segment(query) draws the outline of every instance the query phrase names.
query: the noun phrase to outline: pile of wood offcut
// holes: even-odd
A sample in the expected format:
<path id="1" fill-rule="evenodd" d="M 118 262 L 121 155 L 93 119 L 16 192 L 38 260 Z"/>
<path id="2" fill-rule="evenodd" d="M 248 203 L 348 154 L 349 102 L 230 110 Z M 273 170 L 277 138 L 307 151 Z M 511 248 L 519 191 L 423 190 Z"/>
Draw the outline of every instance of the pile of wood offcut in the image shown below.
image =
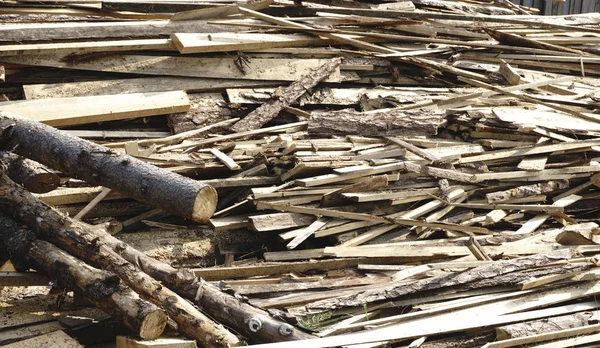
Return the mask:
<path id="1" fill-rule="evenodd" d="M 600 153 L 600 14 L 537 17 L 536 10 L 507 1 L 379 0 L 238 1 L 232 0 L 0 0 L 0 344 L 9 347 L 230 347 L 244 345 L 287 347 L 597 347 L 600 341 Z"/>

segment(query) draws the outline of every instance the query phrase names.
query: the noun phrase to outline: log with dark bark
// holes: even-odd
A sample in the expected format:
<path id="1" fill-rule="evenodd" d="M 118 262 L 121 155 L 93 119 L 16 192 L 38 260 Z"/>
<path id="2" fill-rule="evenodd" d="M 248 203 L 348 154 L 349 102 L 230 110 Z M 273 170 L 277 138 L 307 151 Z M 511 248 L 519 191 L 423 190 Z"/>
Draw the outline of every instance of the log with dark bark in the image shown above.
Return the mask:
<path id="1" fill-rule="evenodd" d="M 27 269 L 32 268 L 49 276 L 58 286 L 78 291 L 96 306 L 110 315 L 116 320 L 122 323 L 140 337 L 146 339 L 154 339 L 160 336 L 166 327 L 167 317 L 163 311 L 155 305 L 143 300 L 131 288 L 121 285 L 119 279 L 115 274 L 92 267 L 70 255 L 50 243 L 36 239 L 32 231 L 18 224 L 14 220 L 4 213 L 0 212 L 0 251 L 9 256 L 15 265 L 20 269 Z"/>
<path id="2" fill-rule="evenodd" d="M 105 186 L 137 200 L 144 202 L 173 214 L 202 222 L 207 221 L 216 210 L 217 194 L 213 188 L 201 182 L 172 173 L 125 154 L 119 154 L 105 147 L 71 135 L 41 123 L 5 113 L 0 113 L 0 129 L 2 130 L 0 147 L 36 161 L 74 177 L 82 179 L 93 185 Z"/>
<path id="3" fill-rule="evenodd" d="M 0 160 L 5 163 L 7 170 L 7 175 L 14 181 L 22 185 L 31 192 L 38 193 L 44 193 L 49 192 L 55 189 L 59 186 L 60 182 L 59 176 L 49 170 L 39 163 L 36 162 L 9 152 L 0 152 Z"/>
<path id="4" fill-rule="evenodd" d="M 320 82 L 326 79 L 341 63 L 341 58 L 335 58 L 330 60 L 321 66 L 311 71 L 300 79 L 289 86 L 277 91 L 277 98 L 271 101 L 264 103 L 230 128 L 237 132 L 242 132 L 260 128 L 266 123 L 276 117 L 284 108 L 289 106 L 313 88 Z"/>
<path id="5" fill-rule="evenodd" d="M 0 207 L 6 212 L 28 225 L 35 232 L 37 236 L 50 241 L 71 254 L 92 265 L 115 273 L 122 281 L 146 300 L 164 309 L 170 317 L 178 324 L 178 328 L 181 333 L 197 340 L 203 345 L 211 347 L 223 347 L 236 346 L 241 344 L 238 338 L 223 327 L 203 314 L 194 306 L 156 280 L 140 270 L 137 260 L 132 264 L 119 255 L 108 245 L 99 240 L 96 230 L 103 227 L 89 225 L 69 218 L 48 206 L 8 178 L 5 174 L 0 179 Z"/>
<path id="6" fill-rule="evenodd" d="M 191 271 L 177 270 L 171 266 L 150 257 L 115 238 L 99 226 L 92 226 L 79 222 L 73 221 L 45 204 L 13 183 L 8 178 L 2 177 L 0 188 L 0 206 L 5 207 L 17 215 L 37 232 L 64 248 L 72 247 L 71 237 L 75 228 L 86 237 L 74 239 L 84 246 L 87 240 L 92 240 L 115 251 L 124 259 L 134 264 L 141 270 L 193 302 L 211 317 L 244 335 L 251 341 L 262 342 L 271 342 L 297 340 L 313 338 L 310 334 L 305 333 L 282 321 L 271 317 L 267 312 L 256 308 L 229 295 L 212 285 L 197 279 Z M 44 220 L 37 220 L 35 216 L 45 216 Z M 71 227 L 65 230 L 65 225 Z"/>
<path id="7" fill-rule="evenodd" d="M 443 122 L 444 112 L 439 110 L 426 110 L 428 111 L 414 110 L 386 109 L 367 112 L 359 112 L 352 109 L 346 109 L 337 111 L 318 111 L 312 112 L 308 127 L 309 133 L 316 135 L 333 135 L 331 134 L 343 135 L 352 134 L 364 136 L 386 136 L 403 135 L 407 136 L 428 135 L 433 135 L 437 134 L 438 126 Z"/>
<path id="8" fill-rule="evenodd" d="M 330 309 L 361 306 L 367 303 L 371 303 L 379 301 L 396 299 L 422 291 L 438 290 L 439 289 L 452 287 L 501 276 L 510 273 L 534 268 L 546 265 L 553 262 L 570 259 L 575 255 L 575 251 L 568 249 L 562 249 L 546 254 L 534 255 L 511 260 L 500 261 L 461 272 L 448 275 L 435 277 L 416 281 L 412 280 L 396 282 L 386 286 L 373 286 L 357 294 L 342 296 L 336 298 L 318 301 L 309 305 L 308 308 L 321 309 Z"/>

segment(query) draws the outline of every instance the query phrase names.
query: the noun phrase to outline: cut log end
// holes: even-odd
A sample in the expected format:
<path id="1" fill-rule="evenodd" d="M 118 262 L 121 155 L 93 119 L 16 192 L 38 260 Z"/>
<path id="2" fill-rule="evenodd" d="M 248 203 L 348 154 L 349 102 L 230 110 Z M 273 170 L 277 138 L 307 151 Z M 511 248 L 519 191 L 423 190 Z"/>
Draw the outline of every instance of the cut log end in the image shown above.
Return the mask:
<path id="1" fill-rule="evenodd" d="M 149 340 L 157 339 L 161 335 L 165 329 L 167 322 L 167 317 L 165 313 L 161 310 L 157 310 L 148 314 L 143 320 L 140 328 L 139 329 L 139 335 L 142 339 Z"/>
<path id="2" fill-rule="evenodd" d="M 217 192 L 212 186 L 207 186 L 199 190 L 198 194 L 196 197 L 193 208 L 192 217 L 195 221 L 200 222 L 207 222 L 210 218 L 215 213 L 218 200 L 218 196 Z"/>
<path id="3" fill-rule="evenodd" d="M 25 188 L 32 192 L 37 193 L 46 193 L 52 191 L 57 188 L 60 184 L 60 177 L 52 173 L 39 173 L 29 178 L 23 183 Z"/>

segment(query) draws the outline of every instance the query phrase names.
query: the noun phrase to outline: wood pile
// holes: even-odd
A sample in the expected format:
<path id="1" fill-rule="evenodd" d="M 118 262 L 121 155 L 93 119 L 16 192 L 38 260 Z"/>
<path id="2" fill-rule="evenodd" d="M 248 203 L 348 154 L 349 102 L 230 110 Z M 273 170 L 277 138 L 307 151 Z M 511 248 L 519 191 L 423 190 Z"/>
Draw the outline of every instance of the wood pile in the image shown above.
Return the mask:
<path id="1" fill-rule="evenodd" d="M 1 2 L 0 13 L 0 146 L 3 169 L 0 178 L 0 266 L 0 314 L 0 346 L 79 346 L 72 331 L 48 312 L 35 321 L 10 310 L 14 286 L 52 286 L 62 300 L 70 290 L 104 312 L 89 312 L 94 328 L 111 319 L 122 330 L 107 336 L 116 347 L 224 347 L 248 344 L 269 347 L 397 346 L 402 347 L 594 347 L 599 345 L 600 242 L 598 217 L 600 190 L 600 78 L 600 14 L 537 17 L 534 9 L 508 2 L 420 0 L 398 1 L 314 0 L 304 1 L 21 0 Z M 205 255 L 186 247 L 206 240 Z M 152 251 L 164 241 L 169 251 Z"/>

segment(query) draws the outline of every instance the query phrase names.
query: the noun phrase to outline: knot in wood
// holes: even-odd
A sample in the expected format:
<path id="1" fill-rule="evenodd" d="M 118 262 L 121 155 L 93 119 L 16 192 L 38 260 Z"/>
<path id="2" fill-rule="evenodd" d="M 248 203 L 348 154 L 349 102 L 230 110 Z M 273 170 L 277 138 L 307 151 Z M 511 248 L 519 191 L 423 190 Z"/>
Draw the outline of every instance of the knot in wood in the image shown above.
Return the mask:
<path id="1" fill-rule="evenodd" d="M 252 317 L 254 318 L 250 318 L 247 322 L 247 324 L 249 331 L 255 333 L 259 331 L 262 327 L 262 323 L 259 319 Z"/>
<path id="2" fill-rule="evenodd" d="M 294 330 L 292 326 L 288 324 L 282 324 L 278 329 L 279 334 L 283 336 L 289 336 L 293 333 L 293 329 Z"/>

